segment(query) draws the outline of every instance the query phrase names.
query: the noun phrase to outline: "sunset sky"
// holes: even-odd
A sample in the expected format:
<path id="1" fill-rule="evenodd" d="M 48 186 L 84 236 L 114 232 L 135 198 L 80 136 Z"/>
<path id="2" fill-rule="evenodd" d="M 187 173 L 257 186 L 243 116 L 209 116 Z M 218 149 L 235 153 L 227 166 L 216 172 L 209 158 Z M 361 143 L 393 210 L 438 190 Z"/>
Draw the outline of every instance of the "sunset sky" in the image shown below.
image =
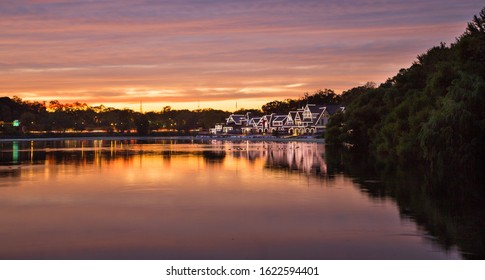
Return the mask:
<path id="1" fill-rule="evenodd" d="M 466 24 L 484 5 L 482 0 L 417 0 L 401 1 L 367 0 L 359 1 L 337 0 L 265 1 L 199 0 L 195 1 L 181 0 L 168 1 L 150 0 L 1 0 L 0 5 L 0 96 L 18 96 L 26 100 L 47 101 L 56 99 L 62 102 L 80 101 L 93 105 L 103 104 L 112 107 L 138 109 L 142 99 L 144 110 L 159 110 L 165 106 L 180 109 L 212 108 L 228 110 L 239 108 L 256 108 L 274 99 L 295 98 L 322 88 L 334 89 L 338 93 L 372 80 L 378 84 L 397 73 L 400 68 L 409 67 L 417 55 L 442 42 L 451 43 L 465 30 Z"/>

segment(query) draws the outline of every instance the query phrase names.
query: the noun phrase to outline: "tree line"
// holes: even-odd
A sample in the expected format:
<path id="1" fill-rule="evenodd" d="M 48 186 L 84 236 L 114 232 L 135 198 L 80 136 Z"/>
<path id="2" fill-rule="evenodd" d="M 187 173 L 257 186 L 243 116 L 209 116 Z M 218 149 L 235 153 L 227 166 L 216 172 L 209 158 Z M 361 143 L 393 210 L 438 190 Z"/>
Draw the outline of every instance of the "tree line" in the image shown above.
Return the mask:
<path id="1" fill-rule="evenodd" d="M 274 113 L 281 114 L 286 114 L 290 111 L 294 111 L 303 107 L 307 104 L 323 104 L 328 105 L 339 104 L 343 101 L 340 95 L 336 94 L 333 90 L 329 89 L 322 90 L 317 90 L 314 94 L 305 93 L 304 96 L 296 99 L 286 99 L 282 101 L 277 100 L 269 102 L 262 106 L 261 113 L 268 114 Z"/>
<path id="2" fill-rule="evenodd" d="M 5 124 L 1 127 L 3 134 L 12 134 L 27 133 L 31 131 L 60 132 L 85 132 L 101 130 L 110 133 L 125 133 L 134 132 L 145 135 L 154 130 L 173 131 L 179 133 L 187 133 L 191 130 L 201 128 L 208 128 L 219 122 L 224 122 L 229 113 L 225 111 L 211 109 L 193 110 L 173 110 L 168 106 L 164 107 L 161 111 L 141 113 L 128 109 L 119 109 L 102 106 L 91 106 L 80 102 L 62 104 L 58 101 L 40 102 L 25 101 L 17 97 L 11 98 L 3 96 L 0 100 L 0 120 L 7 124 L 19 119 L 21 126 L 17 128 Z"/>
<path id="3" fill-rule="evenodd" d="M 401 69 L 399 73 L 377 87 L 362 87 L 350 89 L 342 94 L 342 98 L 346 98 L 348 102 L 345 113 L 334 115 L 331 119 L 325 137 L 328 144 L 344 143 L 355 148 L 367 150 L 379 156 L 390 159 L 394 162 L 423 163 L 427 165 L 433 170 L 449 170 L 456 167 L 466 171 L 483 170 L 485 160 L 485 7 L 467 26 L 466 30 L 450 47 L 443 43 L 430 49 L 426 53 L 419 55 L 409 68 Z"/>
<path id="4" fill-rule="evenodd" d="M 197 130 L 206 130 L 212 127 L 217 123 L 224 123 L 231 112 L 213 109 L 181 110 L 175 110 L 168 106 L 163 107 L 160 111 L 154 111 L 143 113 L 128 109 L 119 109 L 102 106 L 90 106 L 85 103 L 76 102 L 63 104 L 56 100 L 48 102 L 26 101 L 18 97 L 0 97 L 0 121 L 10 123 L 16 120 L 20 120 L 21 126 L 17 128 L 7 125 L 0 126 L 0 132 L 7 135 L 23 133 L 28 133 L 32 131 L 57 132 L 85 132 L 101 130 L 110 133 L 123 133 L 134 132 L 145 135 L 155 131 L 166 131 L 179 134 Z M 319 90 L 312 94 L 305 93 L 302 97 L 295 99 L 287 99 L 283 101 L 271 101 L 262 106 L 262 109 L 240 109 L 231 113 L 242 114 L 250 112 L 256 115 L 276 113 L 283 113 L 300 108 L 308 103 L 319 104 L 339 104 L 343 99 L 331 89 Z"/>

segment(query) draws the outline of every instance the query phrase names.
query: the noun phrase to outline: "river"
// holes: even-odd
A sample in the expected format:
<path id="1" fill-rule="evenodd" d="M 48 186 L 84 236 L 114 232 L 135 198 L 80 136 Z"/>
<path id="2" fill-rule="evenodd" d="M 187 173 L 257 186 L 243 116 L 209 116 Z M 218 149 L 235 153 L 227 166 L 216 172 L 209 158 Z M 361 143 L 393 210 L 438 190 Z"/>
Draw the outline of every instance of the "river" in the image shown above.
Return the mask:
<path id="1" fill-rule="evenodd" d="M 457 216 L 441 211 L 440 204 L 417 187 L 406 187 L 401 179 L 387 180 L 348 159 L 341 151 L 334 151 L 320 143 L 276 142 L 165 140 L 48 140 L 0 142 L 0 259 L 455 259 L 483 257 L 483 232 L 481 216 L 470 218 L 466 228 L 460 231 L 462 216 L 469 213 L 457 212 Z"/>

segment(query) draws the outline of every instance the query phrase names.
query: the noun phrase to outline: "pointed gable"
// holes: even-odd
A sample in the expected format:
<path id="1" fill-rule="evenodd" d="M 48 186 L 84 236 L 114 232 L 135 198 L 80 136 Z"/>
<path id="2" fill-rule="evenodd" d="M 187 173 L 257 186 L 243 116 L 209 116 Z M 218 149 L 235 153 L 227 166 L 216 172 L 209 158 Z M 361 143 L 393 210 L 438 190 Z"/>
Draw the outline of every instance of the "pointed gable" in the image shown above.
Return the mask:
<path id="1" fill-rule="evenodd" d="M 300 109 L 296 111 L 295 119 L 295 123 L 296 125 L 300 125 L 303 121 L 303 111 L 304 110 Z"/>
<path id="2" fill-rule="evenodd" d="M 323 109 L 322 111 L 315 122 L 316 125 L 325 126 L 326 126 L 330 117 L 331 116 L 336 113 L 340 111 L 344 111 L 344 108 L 346 108 L 341 106 L 341 105 L 328 105 L 321 108 Z"/>
<path id="3" fill-rule="evenodd" d="M 258 125 L 261 119 L 261 117 L 256 117 L 252 118 L 249 122 L 249 125 L 256 126 Z"/>
<path id="4" fill-rule="evenodd" d="M 277 127 L 282 126 L 284 125 L 287 118 L 287 115 L 274 115 L 272 119 L 272 123 L 271 123 L 273 127 Z"/>
<path id="5" fill-rule="evenodd" d="M 303 114 L 303 121 L 305 121 L 307 122 L 312 120 L 312 113 L 310 108 L 316 105 L 312 104 L 307 104 L 303 109 L 302 116 Z"/>
<path id="6" fill-rule="evenodd" d="M 303 109 L 303 111 L 304 121 L 308 123 L 313 123 L 313 124 L 317 122 L 317 120 L 324 110 L 324 107 L 314 104 L 307 104 Z"/>
<path id="7" fill-rule="evenodd" d="M 245 115 L 235 114 L 231 114 L 226 120 L 226 124 L 230 125 L 231 124 L 238 125 L 242 125 L 244 120 L 245 120 Z"/>
<path id="8" fill-rule="evenodd" d="M 296 121 L 297 112 L 295 111 L 290 111 L 287 116 L 286 122 L 285 125 L 290 126 L 291 126 L 295 125 Z"/>
<path id="9" fill-rule="evenodd" d="M 296 115 L 295 117 L 296 119 L 301 121 L 302 119 L 303 121 L 303 111 L 304 110 L 300 109 L 296 111 Z"/>
<path id="10" fill-rule="evenodd" d="M 326 109 L 329 114 L 332 115 L 338 112 L 339 111 L 343 111 L 344 109 L 345 108 L 340 105 L 329 105 L 325 106 Z"/>

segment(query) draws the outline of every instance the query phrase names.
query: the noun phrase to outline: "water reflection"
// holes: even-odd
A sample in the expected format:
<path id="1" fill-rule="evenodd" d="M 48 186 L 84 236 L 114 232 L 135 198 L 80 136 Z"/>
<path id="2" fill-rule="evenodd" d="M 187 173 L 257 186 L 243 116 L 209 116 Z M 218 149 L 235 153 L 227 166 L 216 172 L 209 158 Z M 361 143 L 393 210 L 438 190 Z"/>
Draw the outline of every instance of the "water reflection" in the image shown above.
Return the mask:
<path id="1" fill-rule="evenodd" d="M 460 214 L 450 222 L 451 209 L 444 211 L 435 198 L 422 193 L 421 182 L 407 182 L 397 175 L 383 175 L 364 160 L 358 160 L 339 150 L 333 150 L 316 143 L 229 142 L 217 141 L 200 142 L 169 140 L 149 141 L 121 140 L 0 142 L 0 188 L 0 233 L 0 258 L 135 259 L 243 259 L 424 259 L 458 258 L 463 257 L 483 257 L 483 230 L 481 217 L 469 218 L 466 229 L 460 231 Z M 466 234 L 467 244 L 463 243 L 457 234 Z M 453 199 L 453 209 L 461 209 Z"/>
<path id="2" fill-rule="evenodd" d="M 324 160 L 324 146 L 313 143 L 305 143 L 305 144 L 294 142 L 288 143 L 277 143 L 267 146 L 266 167 L 277 169 L 284 169 L 298 171 L 302 172 L 306 174 L 323 175 L 327 175 L 327 166 Z"/>
<path id="3" fill-rule="evenodd" d="M 314 143 L 300 143 L 294 142 L 282 143 L 262 142 L 258 143 L 242 142 L 228 142 L 220 141 L 200 142 L 195 144 L 180 140 L 164 140 L 152 142 L 131 140 L 117 141 L 94 140 L 90 141 L 68 140 L 64 141 L 41 141 L 1 143 L 0 161 L 3 165 L 14 164 L 42 164 L 47 163 L 80 165 L 106 163 L 113 160 L 123 159 L 127 160 L 138 155 L 159 155 L 166 159 L 170 159 L 173 156 L 189 155 L 196 156 L 202 156 L 207 163 L 223 162 L 227 155 L 237 159 L 241 158 L 251 162 L 261 159 L 265 162 L 265 168 L 296 170 L 308 174 L 326 174 L 326 164 L 324 160 L 324 146 Z"/>
<path id="4" fill-rule="evenodd" d="M 226 152 L 224 151 L 202 151 L 202 155 L 206 162 L 214 164 L 223 162 L 226 156 Z"/>
<path id="5" fill-rule="evenodd" d="M 413 166 L 403 166 L 381 159 L 376 159 L 366 154 L 353 153 L 336 149 L 327 149 L 326 162 L 334 169 L 330 172 L 342 172 L 349 176 L 353 177 L 359 190 L 367 194 L 374 202 L 389 199 L 396 203 L 402 220 L 408 220 L 415 223 L 425 238 L 431 240 L 434 245 L 445 251 L 459 250 L 463 258 L 470 259 L 485 259 L 485 218 L 482 214 L 485 209 L 485 195 L 482 182 L 465 178 L 458 173 L 451 173 L 438 178 L 429 174 L 417 164 Z"/>

